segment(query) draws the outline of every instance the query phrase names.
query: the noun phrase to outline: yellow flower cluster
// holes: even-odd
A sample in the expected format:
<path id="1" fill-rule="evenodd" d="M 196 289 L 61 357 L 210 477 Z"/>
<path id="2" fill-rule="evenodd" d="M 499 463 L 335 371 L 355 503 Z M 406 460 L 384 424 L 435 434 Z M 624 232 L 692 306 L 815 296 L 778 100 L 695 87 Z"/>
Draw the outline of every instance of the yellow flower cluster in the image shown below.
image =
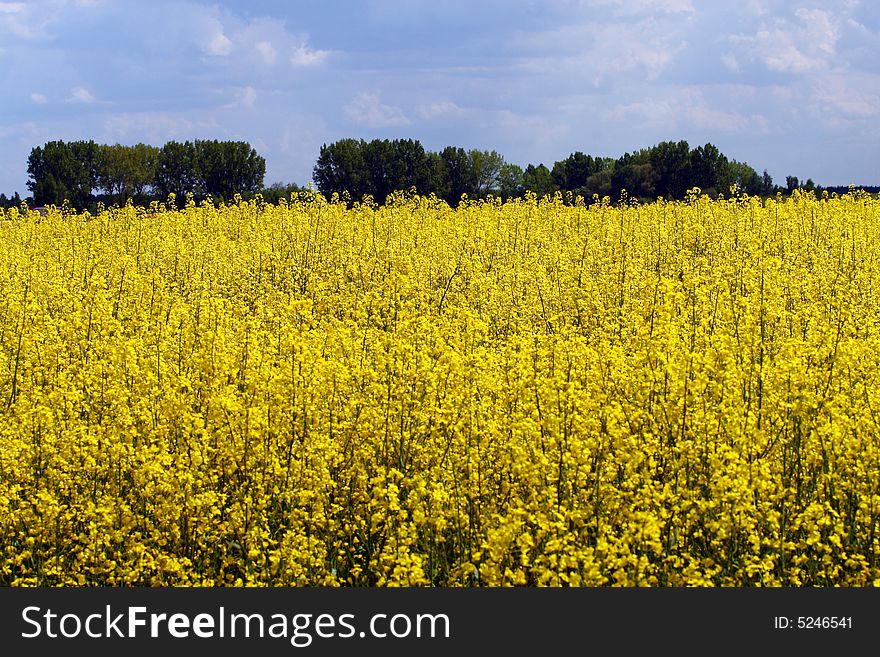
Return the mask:
<path id="1" fill-rule="evenodd" d="M 469 202 L 454 210 L 435 198 L 398 194 L 385 206 L 294 194 L 288 202 L 113 209 L 87 214 L 0 213 L 0 585 L 649 585 L 872 585 L 880 574 L 880 202 L 863 193 L 821 198 L 797 192 L 789 199 L 710 199 L 695 192 L 684 202 L 584 206 L 557 198 Z"/>

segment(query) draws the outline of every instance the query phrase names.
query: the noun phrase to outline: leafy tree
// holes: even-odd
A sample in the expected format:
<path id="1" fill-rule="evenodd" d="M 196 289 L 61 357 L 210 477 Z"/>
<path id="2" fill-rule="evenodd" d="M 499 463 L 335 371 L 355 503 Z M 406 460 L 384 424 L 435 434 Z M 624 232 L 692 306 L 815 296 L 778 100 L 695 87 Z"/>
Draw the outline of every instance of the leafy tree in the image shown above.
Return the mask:
<path id="1" fill-rule="evenodd" d="M 156 147 L 140 143 L 134 146 L 112 145 L 100 145 L 99 153 L 98 179 L 101 187 L 110 195 L 112 201 L 121 205 L 130 199 L 144 201 L 149 187 L 155 182 L 160 150 Z"/>
<path id="2" fill-rule="evenodd" d="M 678 142 L 667 141 L 661 142 L 650 149 L 650 162 L 657 177 L 655 190 L 658 196 L 663 196 L 667 198 L 683 198 L 689 186 L 688 169 L 690 149 L 687 141 L 682 140 Z"/>
<path id="3" fill-rule="evenodd" d="M 601 199 L 607 196 L 611 196 L 611 184 L 612 170 L 609 168 L 605 168 L 589 176 L 584 186 L 575 191 L 575 192 L 588 201 L 592 199 L 594 195 Z"/>
<path id="4" fill-rule="evenodd" d="M 752 167 L 744 163 L 739 162 L 735 160 L 730 160 L 723 172 L 720 187 L 726 190 L 735 184 L 738 189 L 752 195 L 760 194 L 761 186 L 762 188 L 761 178 Z"/>
<path id="5" fill-rule="evenodd" d="M 791 193 L 800 186 L 798 176 L 786 176 L 786 187 L 788 192 Z"/>
<path id="6" fill-rule="evenodd" d="M 98 177 L 98 145 L 93 141 L 77 141 L 66 143 L 60 140 L 46 143 L 43 147 L 35 147 L 31 152 L 28 159 L 28 169 L 29 178 L 27 185 L 33 196 L 35 204 L 40 205 L 54 204 L 59 205 L 66 199 L 76 208 L 86 208 L 92 200 L 92 190 L 97 187 Z"/>
<path id="7" fill-rule="evenodd" d="M 690 154 L 688 183 L 689 187 L 700 187 L 702 191 L 710 195 L 714 195 L 719 191 L 728 162 L 727 158 L 710 142 L 693 150 Z"/>
<path id="8" fill-rule="evenodd" d="M 0 193 L 0 208 L 4 209 L 8 209 L 14 207 L 21 207 L 22 200 L 18 192 L 16 192 L 10 197 L 8 197 L 4 194 Z"/>
<path id="9" fill-rule="evenodd" d="M 268 203 L 276 204 L 282 199 L 289 200 L 292 193 L 300 191 L 300 187 L 294 183 L 275 182 L 267 188 L 263 189 L 260 193 L 264 200 Z"/>
<path id="10" fill-rule="evenodd" d="M 775 189 L 771 175 L 770 175 L 765 168 L 761 177 L 759 191 L 760 195 L 765 196 L 769 196 L 773 194 Z"/>
<path id="11" fill-rule="evenodd" d="M 483 197 L 490 193 L 498 191 L 500 182 L 499 177 L 501 169 L 504 163 L 504 158 L 494 150 L 490 151 L 485 151 L 477 149 L 471 149 L 468 154 L 476 183 L 476 196 Z"/>
<path id="12" fill-rule="evenodd" d="M 499 194 L 504 199 L 522 196 L 524 190 L 523 183 L 524 172 L 520 166 L 510 163 L 506 163 L 501 166 L 498 177 L 499 183 Z"/>
<path id="13" fill-rule="evenodd" d="M 195 145 L 189 141 L 183 142 L 169 141 L 161 148 L 158 155 L 156 174 L 154 186 L 161 195 L 165 197 L 172 193 L 176 194 L 178 204 L 184 203 L 187 193 L 202 194 L 202 190 L 198 188 L 197 159 Z"/>
<path id="14" fill-rule="evenodd" d="M 426 155 L 428 160 L 429 172 L 428 193 L 432 192 L 439 198 L 444 199 L 448 199 L 449 195 L 449 184 L 448 175 L 444 161 L 440 154 L 432 151 L 427 151 Z"/>
<path id="15" fill-rule="evenodd" d="M 398 140 L 373 140 L 364 146 L 364 164 L 369 175 L 370 187 L 369 192 L 379 201 L 384 201 L 388 195 L 398 190 L 408 190 L 414 188 L 420 193 L 429 192 L 434 179 L 433 165 L 424 148 L 418 140 L 402 139 Z"/>
<path id="16" fill-rule="evenodd" d="M 394 153 L 394 147 L 389 140 L 374 139 L 363 146 L 363 157 L 364 167 L 367 174 L 366 178 L 365 193 L 372 195 L 377 202 L 381 203 L 385 201 L 388 195 L 395 191 L 395 180 L 399 174 L 395 172 Z"/>
<path id="17" fill-rule="evenodd" d="M 364 159 L 365 141 L 348 138 L 329 144 L 325 144 L 321 147 L 318 159 L 313 170 L 313 179 L 319 191 L 326 196 L 346 191 L 355 199 L 361 199 L 371 187 L 370 174 L 367 170 Z"/>
<path id="18" fill-rule="evenodd" d="M 418 193 L 425 194 L 431 191 L 434 180 L 433 164 L 423 146 L 418 140 L 406 139 L 399 139 L 391 141 L 391 155 L 393 164 L 391 181 L 393 190 L 408 190 L 414 187 Z"/>
<path id="19" fill-rule="evenodd" d="M 613 165 L 613 160 L 606 158 L 595 158 L 578 151 L 569 155 L 566 159 L 554 163 L 552 171 L 553 182 L 558 189 L 574 191 L 585 186 L 589 177 Z"/>
<path id="20" fill-rule="evenodd" d="M 632 153 L 627 153 L 620 157 L 615 163 L 610 175 L 610 187 L 612 194 L 616 196 L 625 190 L 629 197 L 642 198 L 654 198 L 656 194 L 656 185 L 658 176 L 650 161 L 651 155 L 650 151 L 645 149 Z"/>
<path id="21" fill-rule="evenodd" d="M 555 191 L 554 181 L 550 171 L 543 163 L 536 166 L 529 164 L 526 168 L 523 174 L 523 187 L 526 191 L 530 191 L 540 198 Z"/>
<path id="22" fill-rule="evenodd" d="M 238 141 L 196 140 L 194 146 L 196 175 L 199 189 L 205 194 L 218 196 L 224 199 L 230 199 L 236 194 L 244 194 L 255 193 L 262 189 L 265 172 L 265 160 L 246 142 Z"/>
<path id="23" fill-rule="evenodd" d="M 446 175 L 445 185 L 446 193 L 445 198 L 450 205 L 457 205 L 463 195 L 477 196 L 477 177 L 473 167 L 472 160 L 463 148 L 448 146 L 441 151 L 440 155 Z"/>

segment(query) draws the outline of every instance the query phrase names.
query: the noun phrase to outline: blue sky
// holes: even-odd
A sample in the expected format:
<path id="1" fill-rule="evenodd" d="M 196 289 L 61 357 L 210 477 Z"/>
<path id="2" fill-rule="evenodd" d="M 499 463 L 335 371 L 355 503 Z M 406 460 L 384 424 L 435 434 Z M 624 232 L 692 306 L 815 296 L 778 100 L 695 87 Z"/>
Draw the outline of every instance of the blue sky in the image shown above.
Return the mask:
<path id="1" fill-rule="evenodd" d="M 700 2 L 688 0 L 366 0 L 361 2 L 334 0 L 211 2 L 171 0 L 35 0 L 0 3 L 0 192 L 26 194 L 26 158 L 32 147 L 54 139 L 92 139 L 104 143 L 162 143 L 174 139 L 209 138 L 247 140 L 268 160 L 266 182 L 308 182 L 320 145 L 342 138 L 415 138 L 434 151 L 448 145 L 497 150 L 511 163 L 551 163 L 575 151 L 614 156 L 667 139 L 716 144 L 726 155 L 769 171 L 778 183 L 789 173 L 824 184 L 880 184 L 880 3 L 866 0 Z"/>

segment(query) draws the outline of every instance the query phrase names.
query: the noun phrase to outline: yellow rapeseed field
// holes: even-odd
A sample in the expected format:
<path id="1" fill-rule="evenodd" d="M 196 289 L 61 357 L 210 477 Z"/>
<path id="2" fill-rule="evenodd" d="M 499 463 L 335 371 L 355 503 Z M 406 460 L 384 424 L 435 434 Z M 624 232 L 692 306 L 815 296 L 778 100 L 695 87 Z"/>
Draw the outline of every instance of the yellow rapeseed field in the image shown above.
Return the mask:
<path id="1" fill-rule="evenodd" d="M 456 210 L 431 197 L 398 194 L 383 208 L 368 201 L 352 206 L 307 192 L 277 206 L 253 202 L 117 209 L 90 214 L 0 212 L 0 585 L 649 585 L 871 585 L 880 580 L 880 204 L 866 194 L 711 200 L 695 191 L 685 202 L 567 204 L 560 198 L 467 202 Z"/>

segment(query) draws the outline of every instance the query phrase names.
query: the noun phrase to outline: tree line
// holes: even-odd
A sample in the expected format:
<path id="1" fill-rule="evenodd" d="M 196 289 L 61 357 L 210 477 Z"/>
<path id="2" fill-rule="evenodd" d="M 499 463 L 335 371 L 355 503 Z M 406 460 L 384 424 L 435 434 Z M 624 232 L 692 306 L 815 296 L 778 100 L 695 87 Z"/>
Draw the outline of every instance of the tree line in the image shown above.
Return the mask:
<path id="1" fill-rule="evenodd" d="M 578 151 L 548 167 L 542 163 L 524 167 L 509 163 L 497 152 L 449 146 L 438 152 L 427 151 L 416 139 L 372 140 L 343 139 L 321 147 L 312 177 L 319 191 L 326 195 L 347 192 L 355 201 L 368 194 L 381 203 L 392 190 L 414 188 L 421 193 L 432 192 L 454 205 L 465 195 L 471 198 L 483 198 L 490 194 L 504 199 L 532 192 L 540 197 L 560 191 L 582 196 L 589 203 L 594 196 L 618 199 L 623 193 L 640 199 L 683 198 L 689 189 L 697 187 L 711 196 L 729 192 L 732 185 L 751 195 L 770 195 L 801 186 L 796 177 L 788 177 L 786 189 L 775 185 L 766 170 L 761 175 L 748 164 L 728 158 L 711 143 L 691 148 L 687 141 L 667 141 L 614 158 L 589 155 Z M 803 187 L 815 189 L 814 181 L 808 180 Z"/>
<path id="2" fill-rule="evenodd" d="M 421 194 L 433 193 L 455 206 L 463 196 L 480 199 L 491 195 L 505 199 L 531 192 L 540 197 L 560 191 L 574 193 L 589 202 L 596 196 L 617 199 L 624 193 L 638 199 L 681 198 L 695 186 L 711 196 L 728 192 L 732 185 L 751 195 L 768 196 L 800 188 L 820 190 L 811 179 L 802 184 L 796 176 L 788 176 L 784 187 L 776 185 L 766 170 L 760 175 L 752 166 L 727 157 L 711 143 L 691 148 L 687 141 L 667 141 L 613 158 L 574 152 L 549 167 L 541 163 L 524 167 L 508 162 L 496 151 L 448 146 L 437 152 L 426 150 L 417 139 L 358 139 L 346 138 L 322 146 L 312 172 L 317 190 L 328 197 L 336 193 L 357 201 L 369 196 L 381 204 L 393 191 L 414 189 Z M 160 147 L 143 144 L 130 146 L 97 144 L 93 141 L 52 141 L 32 149 L 27 162 L 32 205 L 60 205 L 66 200 L 75 208 L 93 207 L 97 202 L 122 205 L 129 201 L 145 205 L 154 200 L 164 201 L 172 192 L 181 201 L 191 194 L 197 199 L 231 200 L 236 193 L 248 198 L 258 193 L 271 203 L 299 189 L 298 185 L 278 183 L 264 188 L 265 160 L 245 141 L 196 140 L 183 142 L 171 141 Z M 11 199 L 0 193 L 0 208 L 21 204 L 17 194 Z"/>
<path id="3" fill-rule="evenodd" d="M 86 208 L 98 202 L 123 205 L 129 200 L 143 204 L 158 198 L 164 200 L 172 193 L 184 200 L 189 193 L 201 199 L 209 196 L 230 199 L 236 193 L 256 193 L 262 189 L 265 172 L 265 160 L 248 143 L 240 141 L 199 140 L 182 142 L 170 141 L 160 147 L 142 144 L 132 146 L 99 144 L 91 141 L 51 141 L 40 147 L 33 148 L 28 158 L 28 188 L 31 192 L 34 205 L 62 204 L 65 199 L 75 208 Z"/>

